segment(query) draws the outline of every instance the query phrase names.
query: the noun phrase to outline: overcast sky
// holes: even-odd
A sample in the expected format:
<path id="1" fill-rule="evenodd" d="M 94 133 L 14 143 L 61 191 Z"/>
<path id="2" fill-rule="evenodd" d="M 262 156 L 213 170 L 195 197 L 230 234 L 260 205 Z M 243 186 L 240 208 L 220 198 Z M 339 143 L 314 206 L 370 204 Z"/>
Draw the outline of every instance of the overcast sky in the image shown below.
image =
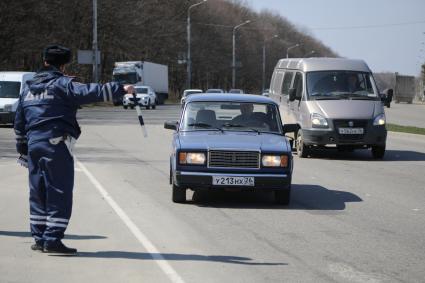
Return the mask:
<path id="1" fill-rule="evenodd" d="M 279 13 L 298 26 L 309 31 L 311 35 L 320 40 L 343 57 L 364 59 L 374 72 L 388 71 L 417 76 L 420 72 L 420 64 L 425 61 L 425 0 L 333 0 L 247 0 L 250 6 L 257 10 L 268 9 Z"/>

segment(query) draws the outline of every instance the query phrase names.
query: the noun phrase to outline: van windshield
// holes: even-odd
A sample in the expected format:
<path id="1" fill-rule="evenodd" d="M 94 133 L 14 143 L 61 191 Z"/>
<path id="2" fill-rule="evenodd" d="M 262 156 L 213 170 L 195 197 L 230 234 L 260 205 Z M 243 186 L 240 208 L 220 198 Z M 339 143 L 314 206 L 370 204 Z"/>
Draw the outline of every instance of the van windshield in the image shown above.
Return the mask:
<path id="1" fill-rule="evenodd" d="M 0 98 L 19 98 L 21 84 L 20 82 L 12 81 L 0 81 Z"/>
<path id="2" fill-rule="evenodd" d="M 336 99 L 369 100 L 379 100 L 378 93 L 373 78 L 370 73 L 351 71 L 318 71 L 316 72 L 307 72 L 306 79 L 308 95 L 310 100 L 332 100 Z"/>

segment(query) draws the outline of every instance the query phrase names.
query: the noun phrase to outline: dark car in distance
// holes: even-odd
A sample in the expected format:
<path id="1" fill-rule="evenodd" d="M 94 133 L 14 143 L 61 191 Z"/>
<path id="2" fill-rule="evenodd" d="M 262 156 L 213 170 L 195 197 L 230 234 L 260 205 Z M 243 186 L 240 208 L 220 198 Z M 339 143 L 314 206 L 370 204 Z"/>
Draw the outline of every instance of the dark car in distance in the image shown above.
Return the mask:
<path id="1" fill-rule="evenodd" d="M 293 166 L 293 161 L 290 143 L 285 136 L 285 132 L 294 131 L 294 125 L 282 125 L 278 105 L 270 99 L 266 97 L 252 95 L 232 94 L 227 95 L 217 94 L 196 94 L 188 97 L 179 121 L 169 121 L 164 124 L 164 128 L 175 130 L 172 142 L 172 152 L 170 158 L 170 183 L 172 187 L 172 198 L 173 202 L 181 203 L 186 201 L 186 190 L 225 190 L 230 188 L 239 190 L 248 190 L 273 191 L 277 203 L 286 205 L 290 202 L 291 182 Z"/>

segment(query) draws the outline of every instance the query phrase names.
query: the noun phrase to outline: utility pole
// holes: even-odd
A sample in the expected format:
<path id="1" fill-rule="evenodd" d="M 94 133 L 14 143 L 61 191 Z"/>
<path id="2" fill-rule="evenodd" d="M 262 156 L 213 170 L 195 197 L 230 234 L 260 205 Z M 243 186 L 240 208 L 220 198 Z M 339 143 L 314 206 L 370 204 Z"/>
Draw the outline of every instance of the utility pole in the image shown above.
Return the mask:
<path id="1" fill-rule="evenodd" d="M 266 39 L 264 39 L 263 46 L 263 62 L 262 79 L 262 93 L 264 92 L 265 88 L 265 78 L 266 60 L 266 45 L 267 41 L 271 40 L 278 37 L 278 35 L 274 35 L 273 37 Z"/>
<path id="2" fill-rule="evenodd" d="M 93 53 L 93 79 L 95 83 L 98 83 L 99 79 L 98 74 L 98 58 L 98 49 L 97 30 L 97 0 L 93 0 L 93 41 L 92 45 Z"/>
<path id="3" fill-rule="evenodd" d="M 191 51 L 191 22 L 190 13 L 191 9 L 204 3 L 208 1 L 206 0 L 202 0 L 204 1 L 191 5 L 188 9 L 187 28 L 187 49 L 188 47 L 187 54 L 187 88 L 190 89 L 191 87 L 191 80 L 192 80 L 191 76 L 192 70 Z"/>
<path id="4" fill-rule="evenodd" d="M 242 26 L 247 24 L 251 22 L 252 21 L 248 20 L 234 27 L 233 30 L 232 43 L 233 41 L 232 56 L 232 86 L 233 90 L 235 88 L 236 72 L 236 54 L 235 47 L 236 43 L 235 34 L 236 30 Z"/>

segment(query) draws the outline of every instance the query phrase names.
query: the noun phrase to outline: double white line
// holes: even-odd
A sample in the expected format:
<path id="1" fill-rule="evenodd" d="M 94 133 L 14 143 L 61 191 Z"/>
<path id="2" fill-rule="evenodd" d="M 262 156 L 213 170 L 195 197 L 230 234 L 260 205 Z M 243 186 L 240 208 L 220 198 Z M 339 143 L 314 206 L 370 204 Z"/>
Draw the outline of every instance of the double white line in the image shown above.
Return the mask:
<path id="1" fill-rule="evenodd" d="M 179 283 L 184 283 L 184 280 L 180 276 L 171 266 L 165 259 L 151 241 L 146 237 L 129 217 L 111 196 L 103 187 L 100 183 L 88 170 L 85 166 L 74 157 L 78 166 L 84 173 L 99 192 L 125 224 L 136 238 L 142 245 L 151 256 L 161 269 L 172 282 Z"/>

